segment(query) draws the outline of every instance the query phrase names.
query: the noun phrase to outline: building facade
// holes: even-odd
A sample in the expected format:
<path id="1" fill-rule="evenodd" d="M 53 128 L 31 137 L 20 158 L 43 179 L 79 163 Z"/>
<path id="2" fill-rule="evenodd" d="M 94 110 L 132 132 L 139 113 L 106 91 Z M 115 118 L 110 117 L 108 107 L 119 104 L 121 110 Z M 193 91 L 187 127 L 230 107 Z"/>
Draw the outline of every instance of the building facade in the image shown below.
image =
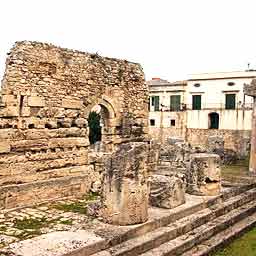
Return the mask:
<path id="1" fill-rule="evenodd" d="M 251 126 L 252 106 L 252 99 L 244 94 L 243 89 L 244 84 L 249 84 L 256 75 L 256 71 L 242 71 L 238 72 L 227 72 L 198 74 L 190 75 L 187 81 L 172 83 L 167 82 L 163 83 L 163 80 L 155 79 L 148 82 L 150 93 L 150 118 L 156 121 L 149 120 L 150 132 L 153 137 L 159 136 L 162 141 L 168 137 L 180 137 L 194 145 L 207 145 L 208 137 L 214 135 L 222 136 L 225 142 L 225 147 L 234 150 L 243 156 L 247 154 L 248 150 Z M 154 107 L 154 96 L 159 96 L 159 109 Z M 181 98 L 176 100 L 180 105 L 180 108 L 173 108 L 172 104 L 176 104 L 174 99 L 174 95 Z M 162 105 L 167 105 L 166 109 L 160 107 Z M 173 128 L 171 124 L 174 124 Z"/>
<path id="2" fill-rule="evenodd" d="M 168 82 L 167 80 L 163 80 L 159 78 L 154 78 L 148 82 L 150 96 L 149 101 L 149 127 L 150 133 L 153 138 L 158 139 L 162 141 L 166 139 L 166 137 L 185 137 L 186 127 L 185 96 L 186 89 L 187 85 L 186 81 L 182 81 L 173 83 Z"/>

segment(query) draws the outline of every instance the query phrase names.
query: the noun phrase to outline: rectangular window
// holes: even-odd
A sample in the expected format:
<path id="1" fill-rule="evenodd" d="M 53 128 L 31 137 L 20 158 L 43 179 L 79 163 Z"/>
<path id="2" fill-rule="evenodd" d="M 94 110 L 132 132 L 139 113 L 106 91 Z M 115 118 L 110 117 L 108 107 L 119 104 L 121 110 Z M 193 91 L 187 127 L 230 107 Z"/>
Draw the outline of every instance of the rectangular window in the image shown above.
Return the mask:
<path id="1" fill-rule="evenodd" d="M 195 110 L 201 110 L 201 95 L 192 95 L 192 109 Z"/>
<path id="2" fill-rule="evenodd" d="M 173 111 L 180 111 L 180 107 L 181 99 L 180 95 L 174 95 L 170 96 L 170 110 Z"/>
<path id="3" fill-rule="evenodd" d="M 171 126 L 175 126 L 175 119 L 171 119 Z"/>
<path id="4" fill-rule="evenodd" d="M 154 119 L 150 119 L 150 126 L 155 126 L 155 120 Z"/>
<path id="5" fill-rule="evenodd" d="M 228 109 L 235 109 L 236 107 L 236 95 L 234 94 L 226 94 L 225 97 L 226 95 L 225 108 Z"/>
<path id="6" fill-rule="evenodd" d="M 159 111 L 160 107 L 159 109 L 159 96 L 151 96 L 151 106 L 153 107 L 153 111 Z"/>

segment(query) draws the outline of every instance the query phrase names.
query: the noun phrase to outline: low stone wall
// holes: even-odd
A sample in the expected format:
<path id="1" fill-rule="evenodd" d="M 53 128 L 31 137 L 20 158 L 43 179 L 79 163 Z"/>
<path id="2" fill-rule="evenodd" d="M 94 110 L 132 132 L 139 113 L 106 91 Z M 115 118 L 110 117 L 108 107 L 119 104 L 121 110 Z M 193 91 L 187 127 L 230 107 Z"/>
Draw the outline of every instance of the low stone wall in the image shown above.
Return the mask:
<path id="1" fill-rule="evenodd" d="M 172 127 L 165 128 L 153 127 L 149 127 L 149 134 L 150 138 L 160 141 L 165 142 L 168 138 L 173 137 L 185 139 L 185 128 L 170 128 Z"/>
<path id="2" fill-rule="evenodd" d="M 207 147 L 208 143 L 208 140 L 209 136 L 218 136 L 223 137 L 224 141 L 224 147 L 225 149 L 229 149 L 235 151 L 238 155 L 238 157 L 242 157 L 242 158 L 247 156 L 249 152 L 249 148 L 250 138 L 251 131 L 247 130 L 229 130 L 207 129 L 187 129 L 186 140 L 194 146 L 198 145 L 205 146 Z"/>

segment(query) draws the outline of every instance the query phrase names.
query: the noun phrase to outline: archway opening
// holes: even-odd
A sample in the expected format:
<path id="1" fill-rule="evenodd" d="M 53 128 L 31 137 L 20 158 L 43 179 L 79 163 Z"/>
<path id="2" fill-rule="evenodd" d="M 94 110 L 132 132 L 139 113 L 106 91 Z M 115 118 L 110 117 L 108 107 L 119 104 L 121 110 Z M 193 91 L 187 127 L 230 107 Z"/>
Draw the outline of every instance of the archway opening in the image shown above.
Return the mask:
<path id="1" fill-rule="evenodd" d="M 105 136 L 104 135 L 108 134 L 108 131 L 110 119 L 110 114 L 108 110 L 104 105 L 100 104 L 94 106 L 89 114 L 88 118 L 89 134 L 89 140 L 91 145 L 94 144 L 103 140 Z"/>
<path id="2" fill-rule="evenodd" d="M 219 114 L 215 112 L 211 113 L 209 115 L 209 129 L 219 129 Z"/>
<path id="3" fill-rule="evenodd" d="M 95 111 L 91 111 L 88 117 L 89 135 L 89 141 L 91 145 L 97 143 L 95 142 L 101 141 L 102 137 L 102 134 L 100 122 L 101 117 L 100 114 Z"/>

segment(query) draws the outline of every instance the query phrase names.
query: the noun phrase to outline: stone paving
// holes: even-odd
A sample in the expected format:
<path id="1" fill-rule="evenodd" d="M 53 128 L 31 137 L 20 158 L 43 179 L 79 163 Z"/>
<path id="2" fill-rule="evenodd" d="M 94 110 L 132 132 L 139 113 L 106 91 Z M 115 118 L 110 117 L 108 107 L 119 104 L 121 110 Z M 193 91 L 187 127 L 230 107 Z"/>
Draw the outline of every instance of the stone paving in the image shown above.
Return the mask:
<path id="1" fill-rule="evenodd" d="M 12 211 L 0 211 L 0 249 L 12 243 L 55 231 L 76 231 L 80 229 L 85 225 L 89 226 L 98 220 L 92 217 L 87 214 L 87 209 L 88 203 L 93 202 L 98 199 L 94 195 L 93 200 L 83 199 L 68 200 L 45 204 L 31 208 L 25 208 Z"/>

